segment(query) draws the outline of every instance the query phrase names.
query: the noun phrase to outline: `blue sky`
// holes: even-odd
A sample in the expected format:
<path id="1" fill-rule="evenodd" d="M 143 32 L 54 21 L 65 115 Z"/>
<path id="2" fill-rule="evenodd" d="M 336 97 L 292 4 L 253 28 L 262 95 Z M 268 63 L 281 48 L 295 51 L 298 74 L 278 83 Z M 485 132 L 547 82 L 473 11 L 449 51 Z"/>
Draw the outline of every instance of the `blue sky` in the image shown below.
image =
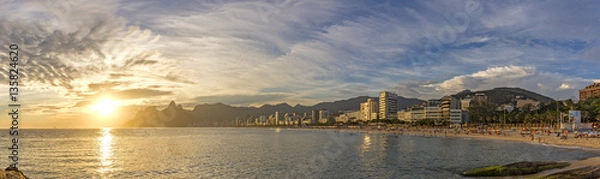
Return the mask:
<path id="1" fill-rule="evenodd" d="M 23 102 L 40 125 L 67 125 L 89 113 L 88 106 L 101 98 L 113 98 L 123 111 L 149 105 L 163 106 L 172 100 L 191 108 L 193 104 L 221 102 L 237 106 L 257 106 L 280 103 L 311 105 L 319 102 L 340 100 L 363 95 L 376 96 L 380 90 L 396 91 L 400 96 L 428 99 L 456 93 L 465 89 L 484 90 L 499 87 L 520 87 L 554 98 L 578 98 L 578 90 L 600 79 L 600 47 L 598 36 L 600 29 L 599 1 L 384 1 L 324 1 L 316 0 L 292 1 L 158 1 L 2 1 L 7 5 L 0 8 L 0 44 L 18 43 L 23 53 Z M 7 81 L 7 75 L 3 73 L 0 78 Z"/>

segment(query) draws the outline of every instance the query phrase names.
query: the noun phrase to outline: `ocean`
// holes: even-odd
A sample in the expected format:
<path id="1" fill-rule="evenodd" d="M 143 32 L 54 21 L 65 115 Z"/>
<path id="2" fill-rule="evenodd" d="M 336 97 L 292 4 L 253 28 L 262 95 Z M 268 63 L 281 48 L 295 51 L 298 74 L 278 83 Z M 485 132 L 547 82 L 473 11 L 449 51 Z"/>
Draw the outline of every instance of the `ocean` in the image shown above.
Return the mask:
<path id="1" fill-rule="evenodd" d="M 28 129 L 20 130 L 19 149 L 19 169 L 31 178 L 282 178 L 461 178 L 459 172 L 474 167 L 503 164 L 525 160 L 532 161 L 559 160 L 578 160 L 600 155 L 599 151 L 576 148 L 564 148 L 507 141 L 493 141 L 482 139 L 475 139 L 411 136 L 393 134 L 322 130 L 303 130 L 279 128 L 137 128 L 133 129 Z M 9 147 L 10 137 L 6 130 L 0 137 L 6 147 Z M 7 166 L 11 163 L 9 158 L 3 156 L 0 165 Z M 8 156 L 10 151 L 5 149 L 3 155 Z"/>

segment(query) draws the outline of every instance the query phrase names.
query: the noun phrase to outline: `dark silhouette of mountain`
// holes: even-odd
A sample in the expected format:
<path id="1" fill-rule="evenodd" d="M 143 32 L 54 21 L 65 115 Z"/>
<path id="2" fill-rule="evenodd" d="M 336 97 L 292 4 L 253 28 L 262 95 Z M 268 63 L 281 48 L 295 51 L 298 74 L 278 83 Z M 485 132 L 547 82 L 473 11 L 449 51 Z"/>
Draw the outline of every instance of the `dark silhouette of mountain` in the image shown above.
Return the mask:
<path id="1" fill-rule="evenodd" d="M 415 98 L 407 98 L 400 96 L 398 96 L 398 101 L 397 105 L 398 109 L 404 109 L 408 107 L 413 105 L 425 103 L 426 101 Z"/>
<path id="2" fill-rule="evenodd" d="M 227 126 L 235 124 L 235 120 L 245 121 L 249 119 L 253 119 L 262 115 L 268 116 L 274 114 L 277 110 L 280 114 L 287 113 L 295 113 L 311 115 L 311 110 L 316 109 L 327 109 L 331 114 L 342 110 L 360 110 L 360 103 L 367 101 L 368 96 L 361 96 L 353 98 L 332 102 L 325 102 L 310 106 L 305 106 L 297 104 L 293 107 L 286 103 L 282 103 L 274 105 L 264 105 L 260 107 L 234 107 L 222 103 L 210 104 L 202 104 L 195 106 L 193 110 L 186 110 L 172 101 L 169 104 L 164 110 L 158 110 L 155 106 L 146 108 L 138 112 L 133 119 L 124 124 L 125 127 L 171 127 L 194 126 Z M 415 99 L 409 99 L 399 96 L 398 103 L 399 108 L 403 108 L 410 105 L 423 103 L 423 100 Z M 373 100 L 378 101 L 378 98 L 373 98 Z"/>
<path id="3" fill-rule="evenodd" d="M 517 96 L 520 96 L 524 99 L 529 99 L 538 101 L 544 104 L 547 104 L 555 101 L 552 98 L 538 94 L 534 92 L 519 88 L 499 87 L 501 88 L 495 88 L 490 90 L 476 91 L 474 92 L 469 90 L 465 90 L 451 96 L 457 97 L 455 98 L 461 99 L 468 95 L 472 97 L 477 93 L 483 93 L 487 95 L 488 100 L 494 103 L 499 104 L 510 104 L 515 102 Z"/>
<path id="4" fill-rule="evenodd" d="M 123 125 L 126 127 L 172 127 L 195 126 L 230 126 L 235 124 L 236 120 L 242 121 L 251 120 L 263 115 L 267 117 L 274 114 L 277 110 L 282 116 L 285 113 L 294 113 L 311 115 L 311 110 L 316 109 L 327 109 L 332 114 L 342 110 L 360 110 L 360 103 L 367 101 L 369 97 L 365 96 L 361 96 L 353 98 L 332 102 L 325 102 L 310 106 L 305 106 L 297 104 L 293 106 L 286 103 L 282 103 L 274 105 L 267 104 L 260 107 L 234 107 L 221 103 L 196 105 L 193 110 L 186 110 L 172 101 L 169 104 L 165 109 L 159 110 L 154 106 L 145 108 L 137 113 L 134 118 Z M 498 104 L 514 104 L 518 95 L 523 99 L 531 99 L 546 104 L 554 101 L 553 99 L 524 89 L 503 87 L 489 90 L 477 91 L 464 90 L 452 96 L 461 99 L 468 95 L 473 96 L 477 93 L 485 93 L 489 101 Z M 409 106 L 425 103 L 425 101 L 413 98 L 405 98 L 398 95 L 398 109 L 403 109 Z M 378 98 L 373 98 L 377 103 Z"/>

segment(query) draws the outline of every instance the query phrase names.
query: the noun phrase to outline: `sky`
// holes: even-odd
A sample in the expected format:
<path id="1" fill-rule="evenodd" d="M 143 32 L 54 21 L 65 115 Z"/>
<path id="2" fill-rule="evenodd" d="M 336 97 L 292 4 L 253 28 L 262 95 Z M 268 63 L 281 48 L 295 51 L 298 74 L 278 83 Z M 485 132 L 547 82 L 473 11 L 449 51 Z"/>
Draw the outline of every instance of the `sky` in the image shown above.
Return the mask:
<path id="1" fill-rule="evenodd" d="M 578 90 L 594 82 L 600 82 L 600 10 L 600 1 L 585 0 L 575 1 L 404 1 L 390 0 L 356 1 L 352 0 L 212 1 L 113 0 L 99 1 L 32 1 L 0 0 L 0 37 L 2 69 L 0 80 L 8 82 L 8 44 L 18 44 L 20 59 L 19 97 L 22 127 L 108 127 L 121 125 L 144 106 L 164 107 L 172 100 L 190 109 L 197 104 L 220 102 L 235 106 L 258 106 L 281 103 L 311 105 L 321 102 L 341 100 L 359 96 L 377 96 L 379 91 L 386 90 L 408 98 L 432 99 L 466 90 L 484 90 L 500 87 L 519 87 L 557 99 L 578 99 Z M 111 101 L 115 108 L 110 116 L 99 115 L 93 106 L 103 100 Z M 1 87 L 8 90 L 8 83 L 2 83 Z M 5 113 L 9 107 L 1 107 Z"/>

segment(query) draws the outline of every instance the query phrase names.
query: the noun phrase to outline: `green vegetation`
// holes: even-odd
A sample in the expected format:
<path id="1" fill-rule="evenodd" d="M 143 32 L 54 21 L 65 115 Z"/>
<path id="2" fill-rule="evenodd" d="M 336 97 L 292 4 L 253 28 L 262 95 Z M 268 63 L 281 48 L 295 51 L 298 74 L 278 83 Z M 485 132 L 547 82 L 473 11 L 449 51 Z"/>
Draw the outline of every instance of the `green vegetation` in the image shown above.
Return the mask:
<path id="1" fill-rule="evenodd" d="M 530 99 L 532 99 L 540 102 L 545 104 L 555 101 L 550 98 L 536 93 L 531 91 L 525 90 L 520 88 L 516 88 L 500 87 L 501 88 L 496 88 L 489 90 L 479 91 L 473 92 L 469 90 L 462 91 L 453 96 L 457 97 L 455 98 L 461 99 L 468 95 L 473 97 L 477 93 L 485 93 L 489 100 L 499 104 L 505 104 L 513 102 L 516 96 L 524 96 Z"/>
<path id="2" fill-rule="evenodd" d="M 500 166 L 492 166 L 480 168 L 471 169 L 466 171 L 461 174 L 464 176 L 506 176 L 523 175 L 532 174 L 540 172 L 544 170 L 559 168 L 563 168 L 570 165 L 570 163 L 562 162 L 519 162 Z"/>
<path id="3" fill-rule="evenodd" d="M 569 99 L 569 100 L 558 102 L 554 101 L 547 103 L 541 103 L 539 107 L 528 105 L 520 109 L 516 108 L 512 111 L 507 111 L 497 110 L 499 104 L 494 103 L 490 100 L 481 102 L 473 102 L 469 109 L 469 118 L 471 123 L 479 124 L 488 123 L 498 123 L 517 124 L 526 123 L 547 124 L 545 125 L 555 124 L 559 115 L 557 112 L 557 107 L 559 112 L 563 114 L 567 114 L 569 110 L 580 110 L 582 115 L 582 122 L 598 122 L 600 119 L 600 96 L 576 103 Z M 558 119 L 564 122 L 569 122 L 566 116 L 562 118 Z"/>

